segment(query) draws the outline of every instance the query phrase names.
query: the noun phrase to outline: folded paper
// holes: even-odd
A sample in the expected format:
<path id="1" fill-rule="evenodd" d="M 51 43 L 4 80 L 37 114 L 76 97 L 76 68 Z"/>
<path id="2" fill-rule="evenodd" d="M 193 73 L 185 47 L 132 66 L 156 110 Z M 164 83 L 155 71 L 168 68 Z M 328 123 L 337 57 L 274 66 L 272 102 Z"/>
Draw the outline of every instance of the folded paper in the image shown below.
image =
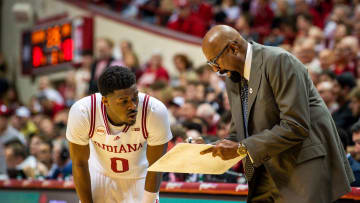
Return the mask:
<path id="1" fill-rule="evenodd" d="M 187 173 L 213 174 L 223 174 L 242 159 L 246 156 L 240 156 L 230 160 L 223 160 L 219 157 L 213 157 L 211 152 L 201 156 L 200 152 L 213 146 L 212 145 L 206 144 L 197 144 L 183 143 L 179 143 L 162 157 L 147 169 L 149 171 L 164 172 Z"/>

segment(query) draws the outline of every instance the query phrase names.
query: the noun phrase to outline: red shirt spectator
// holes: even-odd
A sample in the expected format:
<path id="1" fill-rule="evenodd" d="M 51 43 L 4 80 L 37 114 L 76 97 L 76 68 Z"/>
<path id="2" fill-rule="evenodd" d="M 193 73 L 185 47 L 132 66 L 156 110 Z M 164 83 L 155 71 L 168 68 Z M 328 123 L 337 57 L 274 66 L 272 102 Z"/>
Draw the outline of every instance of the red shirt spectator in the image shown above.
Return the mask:
<path id="1" fill-rule="evenodd" d="M 160 54 L 155 54 L 151 57 L 150 61 L 146 67 L 143 74 L 141 76 L 138 81 L 138 84 L 141 86 L 148 86 L 152 84 L 156 81 L 165 81 L 166 83 L 168 82 L 170 78 L 168 73 L 166 69 L 162 66 L 162 58 Z"/>
<path id="2" fill-rule="evenodd" d="M 355 62 L 351 62 L 346 65 L 342 64 L 335 64 L 334 74 L 335 73 L 337 75 L 341 75 L 342 73 L 349 72 L 353 74 L 355 77 L 356 75 L 356 64 Z"/>
<path id="3" fill-rule="evenodd" d="M 209 4 L 200 0 L 192 0 L 191 2 L 192 14 L 193 14 L 199 17 L 206 22 L 211 22 L 213 19 L 213 13 L 212 6 Z"/>
<path id="4" fill-rule="evenodd" d="M 191 13 L 191 8 L 187 5 L 183 6 L 179 6 L 179 13 L 172 15 L 168 23 L 167 27 L 173 30 L 175 30 L 183 32 L 200 37 L 204 36 L 207 30 L 207 26 L 205 22 L 200 16 L 195 13 Z"/>
<path id="5" fill-rule="evenodd" d="M 274 14 L 271 8 L 270 9 L 269 1 L 267 0 L 260 0 L 255 2 L 258 2 L 253 4 L 252 12 L 254 17 L 253 24 L 254 22 L 253 27 L 261 36 L 268 35 L 270 32 L 271 25 L 274 18 Z"/>
<path id="6" fill-rule="evenodd" d="M 310 15 L 313 17 L 313 24 L 323 29 L 325 24 L 325 19 L 327 18 L 331 11 L 333 6 L 331 2 L 323 1 L 315 1 L 315 4 L 317 5 L 313 5 L 309 10 Z"/>

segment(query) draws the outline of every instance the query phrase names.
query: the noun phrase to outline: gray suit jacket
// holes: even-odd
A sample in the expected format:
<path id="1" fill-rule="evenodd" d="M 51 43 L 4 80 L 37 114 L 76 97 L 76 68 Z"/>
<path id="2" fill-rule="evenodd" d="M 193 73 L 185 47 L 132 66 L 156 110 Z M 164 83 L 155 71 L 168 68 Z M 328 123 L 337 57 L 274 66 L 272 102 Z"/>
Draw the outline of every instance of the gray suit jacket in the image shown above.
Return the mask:
<path id="1" fill-rule="evenodd" d="M 230 139 L 236 141 L 242 141 L 247 148 L 256 168 L 263 165 L 274 181 L 280 193 L 282 199 L 286 202 L 325 202 L 326 197 L 334 201 L 351 190 L 350 185 L 354 177 L 346 157 L 333 120 L 327 108 L 314 86 L 304 65 L 292 55 L 280 48 L 265 46 L 252 42 L 253 48 L 253 54 L 250 74 L 247 119 L 249 137 L 245 139 L 244 132 L 240 93 L 240 83 L 234 83 L 227 78 L 226 86 L 231 107 L 232 117 Z"/>

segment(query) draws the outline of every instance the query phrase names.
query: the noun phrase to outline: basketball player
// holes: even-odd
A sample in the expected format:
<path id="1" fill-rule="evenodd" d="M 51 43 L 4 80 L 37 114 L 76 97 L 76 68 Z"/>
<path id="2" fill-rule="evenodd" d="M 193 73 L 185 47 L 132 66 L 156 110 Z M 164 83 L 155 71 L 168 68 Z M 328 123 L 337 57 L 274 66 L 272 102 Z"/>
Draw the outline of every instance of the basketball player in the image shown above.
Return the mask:
<path id="1" fill-rule="evenodd" d="M 69 142 L 76 191 L 82 203 L 96 202 L 141 203 L 159 203 L 158 193 L 162 174 L 154 172 L 147 172 L 147 167 L 160 158 L 166 151 L 168 142 L 172 137 L 170 129 L 167 109 L 160 101 L 143 93 L 138 92 L 134 74 L 127 68 L 116 66 L 107 68 L 99 78 L 98 85 L 100 92 L 79 100 L 70 109 L 66 136 Z"/>

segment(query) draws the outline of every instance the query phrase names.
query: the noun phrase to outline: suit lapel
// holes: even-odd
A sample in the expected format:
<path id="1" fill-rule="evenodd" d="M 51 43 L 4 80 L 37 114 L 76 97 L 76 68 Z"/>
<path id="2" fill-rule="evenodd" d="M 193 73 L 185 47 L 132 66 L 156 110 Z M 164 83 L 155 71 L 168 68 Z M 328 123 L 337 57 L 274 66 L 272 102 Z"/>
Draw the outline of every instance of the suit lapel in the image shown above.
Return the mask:
<path id="1" fill-rule="evenodd" d="M 263 57 L 262 59 L 262 54 L 261 49 L 262 49 L 261 45 L 258 44 L 254 42 L 251 42 L 253 50 L 250 75 L 249 83 L 248 106 L 247 111 L 248 109 L 247 116 L 247 121 L 249 120 L 249 116 L 252 107 L 256 98 L 257 94 L 260 84 L 262 74 L 261 73 L 261 68 Z"/>

